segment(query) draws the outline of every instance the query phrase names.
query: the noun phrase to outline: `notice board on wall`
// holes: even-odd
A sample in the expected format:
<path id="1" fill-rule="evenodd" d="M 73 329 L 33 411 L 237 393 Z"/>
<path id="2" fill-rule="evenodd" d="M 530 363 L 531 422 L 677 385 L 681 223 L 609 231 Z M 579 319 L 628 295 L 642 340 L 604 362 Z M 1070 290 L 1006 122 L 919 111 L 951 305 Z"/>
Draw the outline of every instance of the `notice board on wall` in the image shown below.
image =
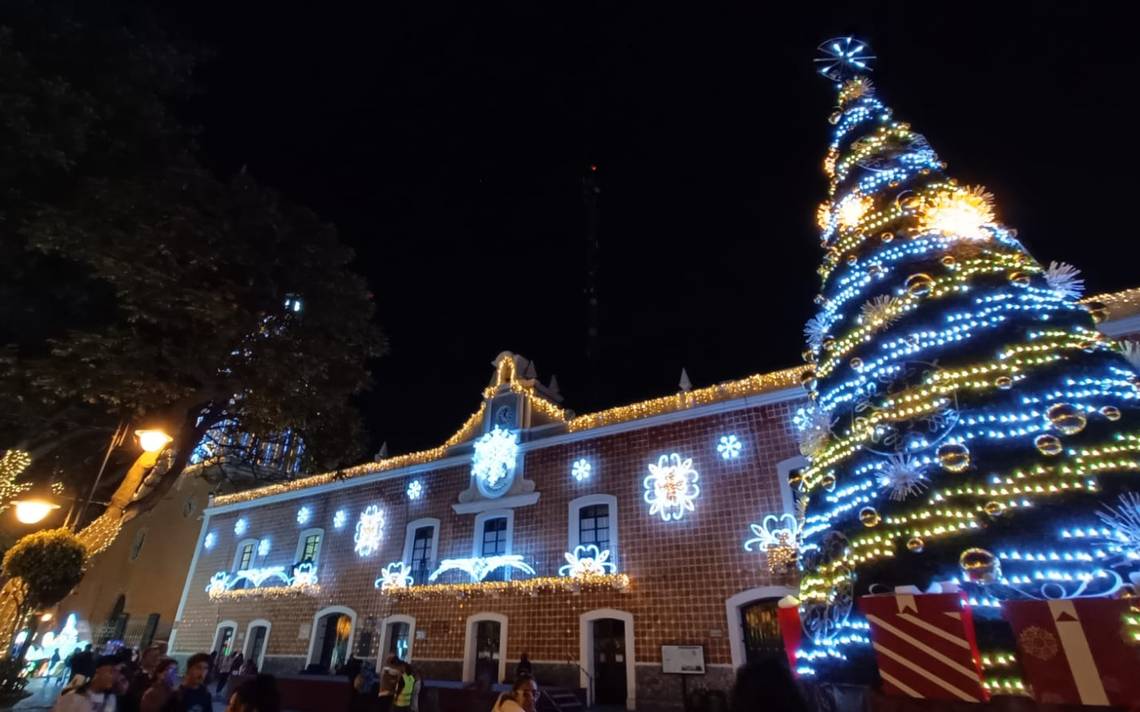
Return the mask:
<path id="1" fill-rule="evenodd" d="M 666 645 L 661 647 L 662 655 L 662 672 L 669 674 L 705 674 L 705 666 L 702 645 Z"/>

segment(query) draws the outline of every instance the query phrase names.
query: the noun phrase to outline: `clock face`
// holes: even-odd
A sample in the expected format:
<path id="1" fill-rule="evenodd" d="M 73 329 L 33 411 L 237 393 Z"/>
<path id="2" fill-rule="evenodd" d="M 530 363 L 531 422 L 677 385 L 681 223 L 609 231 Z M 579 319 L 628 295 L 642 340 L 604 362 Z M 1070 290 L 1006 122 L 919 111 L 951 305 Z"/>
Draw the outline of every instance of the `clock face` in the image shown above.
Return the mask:
<path id="1" fill-rule="evenodd" d="M 515 409 L 513 405 L 505 404 L 496 408 L 493 419 L 493 424 L 505 428 L 510 428 L 515 426 Z"/>

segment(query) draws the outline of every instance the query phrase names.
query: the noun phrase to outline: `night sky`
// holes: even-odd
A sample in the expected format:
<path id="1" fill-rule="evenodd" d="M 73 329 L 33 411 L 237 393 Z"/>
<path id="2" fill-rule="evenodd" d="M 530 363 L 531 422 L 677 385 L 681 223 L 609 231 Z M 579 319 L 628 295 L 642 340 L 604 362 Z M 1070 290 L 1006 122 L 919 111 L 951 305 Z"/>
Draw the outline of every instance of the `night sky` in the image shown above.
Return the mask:
<path id="1" fill-rule="evenodd" d="M 1055 3 L 751 3 L 731 10 L 618 3 L 466 3 L 464 9 L 427 8 L 428 3 L 297 3 L 199 0 L 172 5 L 176 35 L 213 52 L 197 76 L 202 92 L 190 108 L 207 161 L 225 175 L 242 167 L 337 225 L 370 283 L 391 350 L 374 368 L 376 387 L 361 399 L 374 449 L 385 440 L 393 453 L 436 445 L 476 408 L 494 356 L 507 349 L 534 359 L 543 382 L 556 373 L 568 407 L 581 412 L 674 392 L 683 365 L 697 386 L 800 363 L 802 323 L 811 313 L 819 252 L 813 214 L 826 189 L 821 168 L 835 96 L 828 82 L 813 74 L 814 47 L 825 38 L 850 32 L 870 41 L 879 58 L 872 76 L 884 100 L 928 139 L 961 182 L 985 184 L 997 197 L 998 211 L 1040 261 L 1062 259 L 1081 267 L 1093 292 L 1137 286 L 1135 88 L 1140 69 L 1130 19 L 1103 4 Z M 594 380 L 586 356 L 586 218 L 580 178 L 595 161 L 601 185 L 601 372 Z"/>

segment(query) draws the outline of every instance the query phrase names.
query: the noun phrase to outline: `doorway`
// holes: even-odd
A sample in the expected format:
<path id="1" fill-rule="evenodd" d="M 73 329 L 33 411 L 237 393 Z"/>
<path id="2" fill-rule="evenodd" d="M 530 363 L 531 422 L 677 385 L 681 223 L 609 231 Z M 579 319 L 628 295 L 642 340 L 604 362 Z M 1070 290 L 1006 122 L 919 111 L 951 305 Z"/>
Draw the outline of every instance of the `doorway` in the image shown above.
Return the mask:
<path id="1" fill-rule="evenodd" d="M 245 659 L 253 662 L 260 669 L 263 663 L 263 657 L 267 640 L 269 629 L 267 625 L 258 624 L 251 626 L 247 634 L 247 647 Z"/>
<path id="2" fill-rule="evenodd" d="M 349 615 L 338 612 L 331 612 L 318 619 L 314 636 L 316 646 L 311 657 L 311 664 L 316 664 L 322 669 L 333 672 L 344 664 L 348 658 L 353 626 L 353 620 Z"/>
<path id="3" fill-rule="evenodd" d="M 767 598 L 739 607 L 743 636 L 745 660 L 750 663 L 761 660 L 776 659 L 783 660 L 786 656 L 777 616 L 779 598 Z"/>
<path id="4" fill-rule="evenodd" d="M 381 660 L 387 659 L 388 654 L 394 655 L 400 660 L 409 660 L 411 627 L 407 622 L 392 622 L 387 624 L 384 638 L 386 642 L 386 650 L 382 651 Z"/>
<path id="5" fill-rule="evenodd" d="M 627 692 L 625 637 L 625 624 L 622 620 L 610 618 L 593 620 L 593 662 L 595 693 L 596 702 L 600 704 L 625 705 Z"/>
<path id="6" fill-rule="evenodd" d="M 219 659 L 223 656 L 228 655 L 231 651 L 236 629 L 236 625 L 227 622 L 219 626 L 215 634 L 214 643 L 212 649 L 214 651 L 218 651 Z"/>
<path id="7" fill-rule="evenodd" d="M 487 620 L 481 620 L 476 623 L 475 636 L 475 668 L 474 672 L 476 681 L 485 681 L 489 684 L 495 684 L 499 682 L 499 674 L 502 651 L 500 649 L 501 623 L 497 621 Z"/>

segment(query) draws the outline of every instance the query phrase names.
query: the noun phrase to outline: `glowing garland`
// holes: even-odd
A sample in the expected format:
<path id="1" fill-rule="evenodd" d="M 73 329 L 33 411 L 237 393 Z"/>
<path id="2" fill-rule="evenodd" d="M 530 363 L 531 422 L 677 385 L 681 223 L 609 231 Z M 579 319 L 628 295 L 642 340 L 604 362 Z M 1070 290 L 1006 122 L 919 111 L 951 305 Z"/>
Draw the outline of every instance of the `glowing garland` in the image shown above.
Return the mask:
<path id="1" fill-rule="evenodd" d="M 515 569 L 532 576 L 537 572 L 518 555 L 497 555 L 488 557 L 475 557 L 463 559 L 444 559 L 430 575 L 428 580 L 433 582 L 440 576 L 449 571 L 459 570 L 468 574 L 474 582 L 479 582 L 492 572 L 500 568 Z"/>
<path id="2" fill-rule="evenodd" d="M 447 598 L 463 599 L 484 596 L 497 597 L 505 595 L 535 596 L 555 593 L 628 592 L 632 585 L 630 577 L 623 573 L 577 579 L 568 577 L 542 577 L 502 582 L 490 582 L 418 585 L 407 588 L 396 588 L 385 591 L 384 595 L 397 600 L 427 600 Z"/>
<path id="3" fill-rule="evenodd" d="M 282 565 L 240 570 L 232 574 L 223 571 L 215 573 L 205 588 L 211 600 L 229 600 L 249 598 L 290 598 L 302 596 L 316 596 L 320 591 L 315 566 L 307 562 L 294 566 L 291 576 Z M 248 583 L 250 588 L 235 588 L 243 582 Z M 264 586 L 268 581 L 277 581 L 279 585 Z"/>

